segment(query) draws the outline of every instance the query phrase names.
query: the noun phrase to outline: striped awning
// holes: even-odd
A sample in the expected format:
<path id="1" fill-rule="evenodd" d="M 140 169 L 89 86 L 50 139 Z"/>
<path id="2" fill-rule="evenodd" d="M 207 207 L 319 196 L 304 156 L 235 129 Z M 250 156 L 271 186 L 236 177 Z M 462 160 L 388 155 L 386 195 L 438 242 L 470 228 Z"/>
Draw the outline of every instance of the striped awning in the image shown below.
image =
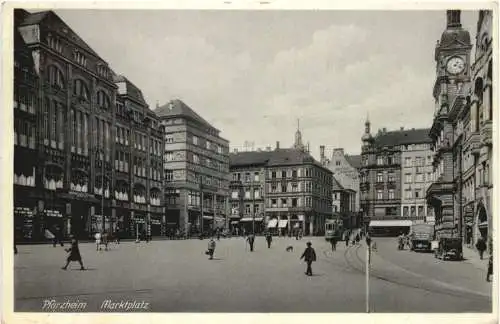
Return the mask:
<path id="1" fill-rule="evenodd" d="M 279 224 L 278 226 L 279 228 L 283 228 L 287 227 L 288 220 L 279 220 Z"/>
<path id="2" fill-rule="evenodd" d="M 278 220 L 276 219 L 271 219 L 269 222 L 267 227 L 270 228 L 275 228 L 277 226 Z"/>

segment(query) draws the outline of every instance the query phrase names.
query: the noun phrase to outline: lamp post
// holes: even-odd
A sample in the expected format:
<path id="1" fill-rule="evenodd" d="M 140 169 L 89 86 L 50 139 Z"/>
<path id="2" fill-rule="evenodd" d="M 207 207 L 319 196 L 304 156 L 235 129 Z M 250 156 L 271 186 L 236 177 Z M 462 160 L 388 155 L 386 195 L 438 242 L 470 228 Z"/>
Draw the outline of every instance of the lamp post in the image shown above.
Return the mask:
<path id="1" fill-rule="evenodd" d="M 104 149 L 103 151 L 99 146 L 96 150 L 96 158 L 98 157 L 99 161 L 100 159 L 102 164 L 101 167 L 101 191 L 102 189 L 101 196 L 101 214 L 102 226 L 101 228 L 104 233 L 105 229 L 105 225 L 104 208 L 104 174 L 105 170 L 104 163 L 104 157 L 103 155 L 103 159 L 100 158 L 100 154 L 99 154 L 102 150 L 104 156 Z"/>
<path id="2" fill-rule="evenodd" d="M 255 236 L 255 192 L 253 182 L 252 180 L 251 191 L 252 189 L 252 204 L 253 202 L 252 209 L 252 232 Z"/>

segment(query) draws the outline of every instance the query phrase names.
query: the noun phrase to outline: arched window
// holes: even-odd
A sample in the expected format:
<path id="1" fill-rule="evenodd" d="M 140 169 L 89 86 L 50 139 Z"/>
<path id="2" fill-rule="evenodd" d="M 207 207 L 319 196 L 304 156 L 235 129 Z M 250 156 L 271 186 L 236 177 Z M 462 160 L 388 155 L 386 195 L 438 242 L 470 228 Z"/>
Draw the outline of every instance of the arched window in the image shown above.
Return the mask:
<path id="1" fill-rule="evenodd" d="M 62 89 L 64 89 L 64 77 L 62 71 L 54 65 L 50 65 L 48 69 L 47 75 L 49 84 L 53 86 L 58 87 Z"/>
<path id="2" fill-rule="evenodd" d="M 90 100 L 89 99 L 89 91 L 86 84 L 80 79 L 76 79 L 75 81 L 74 79 L 73 90 L 73 95 L 85 100 L 86 101 Z"/>
<path id="3" fill-rule="evenodd" d="M 97 105 L 102 109 L 108 110 L 110 106 L 110 101 L 109 96 L 102 90 L 97 93 Z"/>
<path id="4" fill-rule="evenodd" d="M 482 108 L 483 98 L 483 82 L 482 78 L 477 78 L 475 82 L 474 92 L 476 96 L 478 101 L 476 105 L 476 110 L 475 131 L 479 131 L 480 123 L 483 118 Z"/>

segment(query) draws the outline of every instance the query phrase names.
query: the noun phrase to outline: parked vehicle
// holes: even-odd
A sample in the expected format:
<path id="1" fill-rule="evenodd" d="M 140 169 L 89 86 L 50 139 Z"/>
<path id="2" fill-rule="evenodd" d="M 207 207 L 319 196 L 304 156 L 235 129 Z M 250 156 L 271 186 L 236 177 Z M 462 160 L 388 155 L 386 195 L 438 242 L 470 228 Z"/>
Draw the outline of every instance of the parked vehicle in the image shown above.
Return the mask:
<path id="1" fill-rule="evenodd" d="M 438 246 L 434 253 L 435 257 L 444 260 L 448 259 L 451 260 L 463 260 L 462 239 L 460 238 L 440 238 L 438 242 Z"/>
<path id="2" fill-rule="evenodd" d="M 431 243 L 434 238 L 434 225 L 426 224 L 416 224 L 412 225 L 410 237 L 411 243 L 411 251 L 426 251 L 430 252 L 432 249 Z"/>

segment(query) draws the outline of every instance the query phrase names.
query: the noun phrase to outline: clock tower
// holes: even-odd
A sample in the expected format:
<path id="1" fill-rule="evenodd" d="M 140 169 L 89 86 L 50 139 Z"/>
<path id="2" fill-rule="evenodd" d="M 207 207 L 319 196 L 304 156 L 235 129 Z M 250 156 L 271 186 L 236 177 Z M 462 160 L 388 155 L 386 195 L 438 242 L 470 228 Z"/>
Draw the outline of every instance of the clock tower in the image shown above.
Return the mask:
<path id="1" fill-rule="evenodd" d="M 434 55 L 436 64 L 436 80 L 434 85 L 433 96 L 435 100 L 435 113 L 430 135 L 433 140 L 434 156 L 434 181 L 427 191 L 428 204 L 434 208 L 436 234 L 437 238 L 444 237 L 454 237 L 458 235 L 459 223 L 455 210 L 454 163 L 453 147 L 454 135 L 454 122 L 451 118 L 450 110 L 458 95 L 462 94 L 466 84 L 470 82 L 470 54 L 472 46 L 469 32 L 461 27 L 460 10 L 448 10 L 446 28 L 437 42 Z"/>

